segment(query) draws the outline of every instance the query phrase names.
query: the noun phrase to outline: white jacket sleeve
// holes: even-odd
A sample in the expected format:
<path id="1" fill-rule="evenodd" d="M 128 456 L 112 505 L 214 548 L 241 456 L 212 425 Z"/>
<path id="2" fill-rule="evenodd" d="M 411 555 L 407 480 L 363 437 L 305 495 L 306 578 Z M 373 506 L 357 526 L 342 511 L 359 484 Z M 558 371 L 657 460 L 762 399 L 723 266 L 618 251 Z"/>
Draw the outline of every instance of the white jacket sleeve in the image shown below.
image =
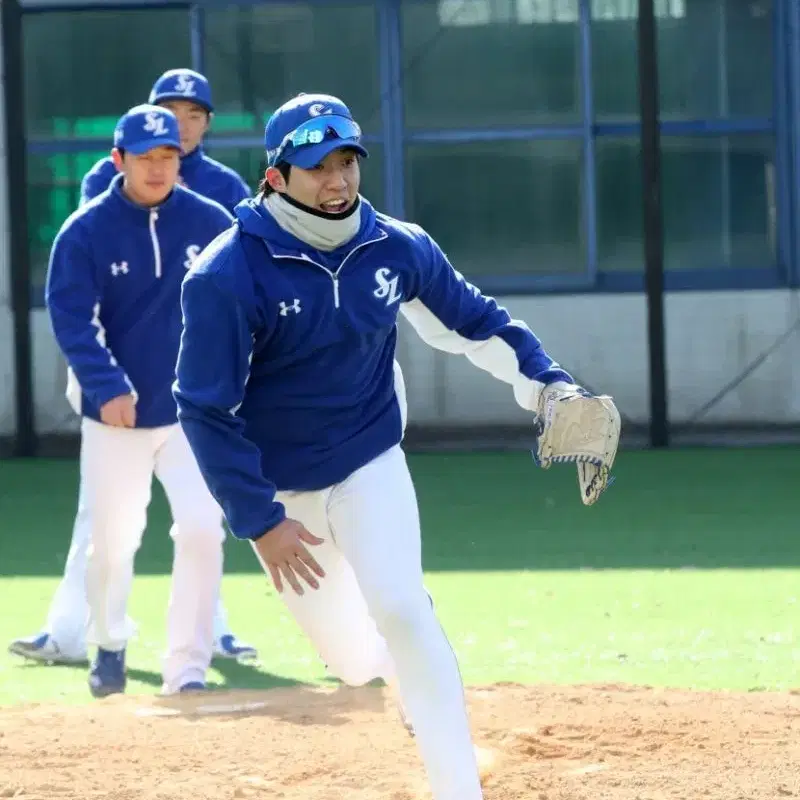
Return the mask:
<path id="1" fill-rule="evenodd" d="M 401 307 L 401 311 L 423 341 L 435 348 L 449 353 L 465 355 L 473 364 L 513 387 L 516 402 L 525 410 L 536 412 L 540 393 L 545 385 L 556 382 L 573 384 L 573 378 L 547 354 L 539 340 L 524 322 L 511 318 L 506 309 L 498 305 L 493 298 L 485 296 L 454 269 L 438 245 L 420 229 L 413 225 L 418 233 L 416 244 L 418 283 L 413 294 Z"/>

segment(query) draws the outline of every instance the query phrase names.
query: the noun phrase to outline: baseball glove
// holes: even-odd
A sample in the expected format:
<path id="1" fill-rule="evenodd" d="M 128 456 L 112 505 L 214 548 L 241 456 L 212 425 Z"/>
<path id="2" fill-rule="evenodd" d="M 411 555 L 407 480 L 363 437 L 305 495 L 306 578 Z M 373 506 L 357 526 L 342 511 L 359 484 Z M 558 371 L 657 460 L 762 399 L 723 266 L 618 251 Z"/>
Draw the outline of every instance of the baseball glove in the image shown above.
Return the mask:
<path id="1" fill-rule="evenodd" d="M 550 384 L 542 390 L 538 404 L 538 412 L 535 418 L 536 444 L 533 455 L 537 464 L 546 470 L 554 463 L 576 463 L 582 503 L 592 505 L 613 481 L 610 475 L 617 451 L 621 430 L 620 415 L 611 397 L 606 395 L 596 396 L 579 387 L 566 384 Z"/>

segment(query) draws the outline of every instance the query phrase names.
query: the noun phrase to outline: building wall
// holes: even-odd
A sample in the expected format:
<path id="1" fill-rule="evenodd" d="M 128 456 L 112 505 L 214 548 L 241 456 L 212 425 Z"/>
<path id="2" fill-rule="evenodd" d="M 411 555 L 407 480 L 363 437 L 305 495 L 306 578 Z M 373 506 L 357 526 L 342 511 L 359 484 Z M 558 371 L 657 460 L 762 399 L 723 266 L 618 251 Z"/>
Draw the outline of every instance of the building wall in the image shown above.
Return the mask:
<path id="1" fill-rule="evenodd" d="M 685 422 L 797 321 L 800 297 L 796 291 L 771 290 L 765 291 L 670 294 L 667 300 L 667 339 L 670 415 L 673 422 Z M 633 422 L 647 422 L 649 403 L 645 297 L 632 294 L 497 298 L 517 317 L 527 321 L 551 353 L 589 387 L 614 395 L 623 414 Z M 398 354 L 405 373 L 409 397 L 409 416 L 411 423 L 441 426 L 471 424 L 523 424 L 530 418 L 515 405 L 510 389 L 476 368 L 463 357 L 438 353 L 421 342 L 407 324 L 402 321 Z M 800 423 L 800 335 L 796 335 L 700 420 L 705 423 L 768 424 Z M 37 426 L 40 433 L 75 432 L 77 423 L 64 398 L 65 370 L 43 311 L 36 311 L 33 319 Z"/>

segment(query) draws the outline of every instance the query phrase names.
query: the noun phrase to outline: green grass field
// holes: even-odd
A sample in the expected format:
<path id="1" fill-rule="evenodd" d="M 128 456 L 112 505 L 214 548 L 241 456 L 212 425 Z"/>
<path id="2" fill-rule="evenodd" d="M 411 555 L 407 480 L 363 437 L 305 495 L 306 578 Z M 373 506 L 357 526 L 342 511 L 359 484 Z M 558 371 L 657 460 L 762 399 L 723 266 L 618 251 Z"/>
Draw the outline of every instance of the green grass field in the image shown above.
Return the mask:
<path id="1" fill-rule="evenodd" d="M 573 468 L 536 469 L 527 453 L 414 455 L 410 459 L 421 503 L 427 581 L 443 623 L 458 654 L 465 682 L 622 682 L 715 689 L 783 689 L 800 685 L 800 536 L 798 492 L 794 484 L 800 448 L 621 452 L 616 483 L 593 509 L 581 506 Z M 74 461 L 0 461 L 0 600 L 0 706 L 24 702 L 83 703 L 89 699 L 84 668 L 31 666 L 5 653 L 6 642 L 39 629 L 64 564 L 75 505 L 78 472 Z M 260 688 L 327 679 L 310 646 L 297 632 L 246 544 L 229 540 L 223 594 L 235 632 L 260 647 L 261 661 L 257 667 L 215 662 L 209 681 L 225 688 Z M 131 612 L 141 627 L 129 650 L 130 692 L 154 693 L 158 686 L 171 553 L 166 505 L 158 489 L 150 511 L 150 524 L 138 557 Z"/>

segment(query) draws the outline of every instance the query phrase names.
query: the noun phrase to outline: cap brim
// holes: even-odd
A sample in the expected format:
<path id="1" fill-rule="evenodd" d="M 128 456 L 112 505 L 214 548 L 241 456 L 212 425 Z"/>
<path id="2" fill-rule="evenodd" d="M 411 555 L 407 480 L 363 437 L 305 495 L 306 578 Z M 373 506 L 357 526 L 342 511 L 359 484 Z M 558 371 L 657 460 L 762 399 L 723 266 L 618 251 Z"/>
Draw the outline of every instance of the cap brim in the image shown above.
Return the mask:
<path id="1" fill-rule="evenodd" d="M 179 151 L 182 149 L 179 141 L 172 139 L 151 139 L 131 144 L 130 146 L 120 145 L 121 149 L 136 155 L 142 154 L 159 147 L 168 147 L 176 149 Z"/>
<path id="2" fill-rule="evenodd" d="M 165 101 L 185 101 L 198 106 L 210 113 L 213 113 L 213 106 L 200 98 L 179 93 L 167 93 L 156 96 L 153 100 L 153 104 L 157 105 Z"/>
<path id="3" fill-rule="evenodd" d="M 350 149 L 355 151 L 365 158 L 369 156 L 368 151 L 356 139 L 329 139 L 318 144 L 299 148 L 282 159 L 292 165 L 304 169 L 309 169 L 319 164 L 328 155 L 336 150 Z"/>

